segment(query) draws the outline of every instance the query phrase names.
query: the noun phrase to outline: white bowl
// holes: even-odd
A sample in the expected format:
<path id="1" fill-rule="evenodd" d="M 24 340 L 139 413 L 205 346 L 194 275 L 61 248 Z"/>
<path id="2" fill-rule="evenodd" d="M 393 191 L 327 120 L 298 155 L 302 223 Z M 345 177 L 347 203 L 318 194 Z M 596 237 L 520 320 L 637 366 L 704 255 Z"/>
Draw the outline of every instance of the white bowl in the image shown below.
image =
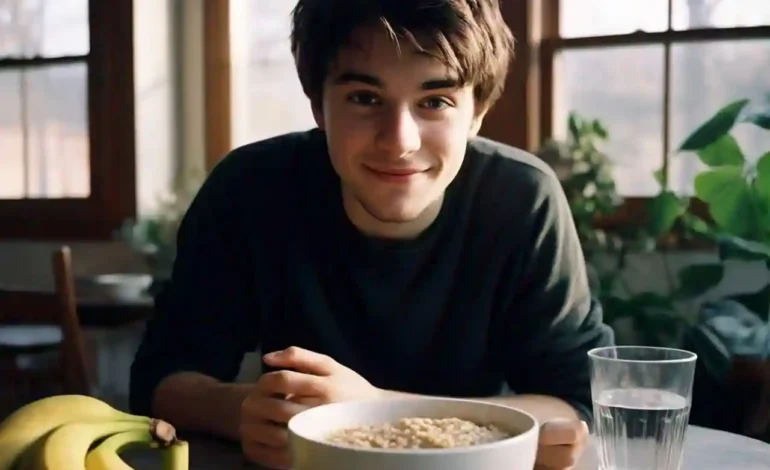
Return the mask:
<path id="1" fill-rule="evenodd" d="M 152 276 L 148 274 L 130 273 L 116 273 L 114 274 L 105 274 L 94 276 L 92 281 L 97 288 L 111 297 L 115 299 L 132 301 L 142 298 L 152 283 Z"/>
<path id="2" fill-rule="evenodd" d="M 417 397 L 403 399 L 336 403 L 312 408 L 293 417 L 288 424 L 290 450 L 292 458 L 292 470 L 510 470 L 532 470 L 535 463 L 539 433 L 539 423 L 532 415 L 514 408 L 472 400 L 443 398 Z M 460 418 L 480 424 L 493 424 L 513 434 L 511 438 L 479 445 L 440 449 L 392 449 L 355 447 L 327 442 L 328 436 L 335 431 L 360 425 L 396 422 L 400 418 L 412 417 L 441 418 Z"/>

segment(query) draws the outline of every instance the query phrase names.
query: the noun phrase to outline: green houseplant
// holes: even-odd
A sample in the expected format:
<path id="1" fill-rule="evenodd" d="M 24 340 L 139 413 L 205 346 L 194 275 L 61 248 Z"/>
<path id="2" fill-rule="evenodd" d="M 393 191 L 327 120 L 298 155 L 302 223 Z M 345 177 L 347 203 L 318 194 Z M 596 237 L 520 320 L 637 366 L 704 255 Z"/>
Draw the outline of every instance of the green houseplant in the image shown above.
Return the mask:
<path id="1" fill-rule="evenodd" d="M 695 154 L 705 167 L 694 178 L 694 196 L 681 196 L 670 189 L 664 171 L 658 171 L 655 176 L 661 187 L 659 194 L 648 202 L 647 220 L 620 233 L 609 234 L 594 224 L 596 214 L 612 214 L 622 201 L 606 178 L 611 169 L 609 161 L 600 149 L 608 134 L 604 125 L 572 114 L 569 123 L 570 134 L 563 142 L 546 141 L 539 154 L 556 169 L 568 195 L 593 280 L 592 288 L 604 307 L 606 321 L 615 328 L 618 342 L 687 348 L 698 353 L 697 392 L 691 418 L 694 423 L 749 435 L 770 442 L 770 404 L 760 390 L 770 390 L 770 379 L 765 371 L 770 371 L 770 162 L 770 147 L 762 155 L 746 155 L 732 132 L 739 126 L 754 126 L 770 132 L 770 105 L 740 99 L 725 106 L 699 126 L 681 143 L 677 154 Z M 668 288 L 662 292 L 642 291 L 622 279 L 629 254 L 641 251 L 662 258 Z M 737 261 L 752 263 L 767 270 L 758 287 L 731 294 L 716 296 L 716 300 L 696 301 L 706 293 L 711 295 Z M 701 239 L 714 248 L 713 261 L 688 265 L 674 272 L 666 260 L 671 240 Z M 690 208 L 697 202 L 707 207 L 707 216 L 699 219 Z M 624 321 L 631 324 L 634 335 L 626 339 L 617 325 Z M 601 175 L 601 185 L 592 184 L 591 175 Z M 603 255 L 613 261 L 608 264 L 598 262 Z"/>
<path id="2" fill-rule="evenodd" d="M 699 390 L 699 399 L 693 401 L 692 420 L 699 424 L 739 433 L 770 442 L 770 418 L 768 414 L 770 385 L 770 242 L 770 145 L 759 155 L 746 155 L 736 139 L 734 130 L 740 126 L 755 126 L 763 131 L 770 131 L 770 97 L 764 102 L 743 99 L 727 104 L 686 138 L 679 148 L 680 153 L 695 153 L 705 167 L 694 179 L 695 197 L 704 203 L 708 210 L 708 218 L 700 220 L 683 211 L 693 199 L 674 198 L 669 190 L 662 192 L 656 216 L 666 213 L 677 214 L 665 223 L 685 225 L 695 236 L 712 241 L 719 257 L 713 262 L 688 266 L 679 272 L 680 287 L 676 293 L 680 296 L 696 296 L 709 291 L 722 281 L 733 261 L 748 262 L 764 268 L 765 273 L 759 280 L 759 286 L 736 294 L 725 295 L 702 304 L 683 346 L 699 354 L 700 373 L 696 375 L 696 386 Z"/>
<path id="3" fill-rule="evenodd" d="M 733 260 L 762 262 L 770 272 L 770 149 L 755 158 L 745 155 L 732 131 L 738 126 L 751 124 L 770 131 L 770 107 L 763 109 L 758 103 L 752 106 L 750 100 L 744 99 L 726 105 L 690 134 L 679 147 L 679 153 L 695 153 L 706 167 L 694 177 L 695 197 L 676 196 L 663 181 L 663 191 L 651 202 L 650 219 L 659 234 L 669 232 L 678 222 L 690 235 L 714 242 L 720 259 L 713 262 L 688 266 L 678 273 L 679 285 L 676 294 L 680 298 L 698 296 L 710 290 L 723 280 L 727 268 L 726 261 Z M 770 282 L 759 290 L 730 296 L 726 299 L 738 302 L 766 321 L 770 312 Z M 708 209 L 708 219 L 699 219 L 686 211 L 695 198 L 703 202 Z"/>
<path id="4" fill-rule="evenodd" d="M 660 193 L 648 202 L 648 219 L 643 223 L 611 231 L 595 227 L 597 217 L 613 213 L 623 201 L 615 190 L 610 161 L 601 149 L 609 134 L 604 124 L 572 112 L 568 118 L 568 136 L 564 141 L 548 140 L 537 153 L 555 169 L 567 193 L 586 257 L 593 290 L 604 306 L 606 322 L 613 324 L 627 320 L 635 334 L 627 339 L 620 334 L 619 343 L 628 341 L 653 345 L 681 346 L 685 334 L 702 320 L 702 315 L 719 309 L 719 302 L 712 302 L 705 306 L 687 303 L 709 291 L 721 283 L 730 260 L 761 261 L 770 269 L 770 151 L 753 161 L 746 157 L 731 132 L 737 125 L 756 125 L 766 130 L 770 124 L 770 112 L 756 105 L 751 109 L 749 100 L 740 100 L 726 106 L 692 132 L 679 147 L 679 153 L 695 153 L 707 167 L 695 177 L 695 195 L 691 197 L 679 196 L 669 189 L 664 172 L 654 174 L 661 187 Z M 676 272 L 669 267 L 666 243 L 659 242 L 675 231 L 680 238 L 701 238 L 713 243 L 720 256 L 715 262 L 689 265 Z M 643 291 L 627 283 L 622 274 L 627 264 L 629 254 L 644 252 L 661 258 L 668 284 L 664 292 Z M 724 297 L 724 306 L 733 311 L 735 301 L 766 321 L 770 307 L 770 283 L 756 292 L 747 292 Z M 696 198 L 708 206 L 709 218 L 701 220 L 688 210 Z"/>
<path id="5" fill-rule="evenodd" d="M 603 306 L 605 321 L 615 328 L 618 342 L 669 345 L 676 340 L 670 336 L 681 336 L 683 321 L 677 313 L 671 297 L 663 294 L 639 289 L 627 282 L 623 274 L 631 253 L 654 253 L 656 237 L 646 225 L 601 228 L 596 224 L 600 218 L 615 213 L 625 200 L 617 193 L 613 176 L 611 159 L 602 149 L 611 136 L 604 123 L 573 112 L 568 115 L 566 139 L 550 139 L 544 142 L 536 153 L 556 171 L 567 196 L 586 260 L 593 293 Z"/>
<path id="6" fill-rule="evenodd" d="M 115 236 L 124 242 L 130 247 L 144 256 L 156 280 L 163 280 L 169 277 L 176 254 L 176 239 L 178 230 L 182 220 L 189 206 L 206 177 L 206 173 L 202 171 L 191 171 L 181 175 L 171 190 L 159 196 L 157 207 L 152 213 L 134 220 L 125 220 Z"/>

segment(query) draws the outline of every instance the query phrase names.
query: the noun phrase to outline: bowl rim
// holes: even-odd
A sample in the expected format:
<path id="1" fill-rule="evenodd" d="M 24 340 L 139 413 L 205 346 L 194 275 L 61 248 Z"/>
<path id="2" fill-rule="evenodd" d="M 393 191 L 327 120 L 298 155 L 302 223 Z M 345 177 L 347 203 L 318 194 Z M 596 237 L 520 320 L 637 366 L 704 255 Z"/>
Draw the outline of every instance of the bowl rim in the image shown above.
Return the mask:
<path id="1" fill-rule="evenodd" d="M 516 407 L 502 404 L 489 402 L 479 399 L 432 397 L 411 397 L 370 400 L 360 400 L 332 403 L 311 408 L 300 413 L 291 418 L 287 424 L 287 429 L 290 435 L 319 445 L 348 451 L 352 450 L 365 453 L 380 454 L 411 455 L 409 456 L 460 454 L 476 453 L 509 446 L 512 442 L 524 440 L 532 434 L 539 433 L 540 423 L 532 414 Z M 392 403 L 397 402 L 410 403 L 428 400 L 433 400 L 447 402 L 459 402 L 477 404 L 487 407 L 503 409 L 507 411 L 514 411 L 529 419 L 533 423 L 530 428 L 513 436 L 496 441 L 476 445 L 447 448 L 408 449 L 371 448 L 330 442 L 311 437 L 297 429 L 298 417 L 321 407 L 334 406 L 370 405 L 385 402 Z"/>
<path id="2" fill-rule="evenodd" d="M 117 272 L 113 273 L 108 273 L 96 274 L 86 279 L 97 284 L 108 285 L 145 284 L 152 281 L 152 276 L 147 273 L 128 273 Z"/>

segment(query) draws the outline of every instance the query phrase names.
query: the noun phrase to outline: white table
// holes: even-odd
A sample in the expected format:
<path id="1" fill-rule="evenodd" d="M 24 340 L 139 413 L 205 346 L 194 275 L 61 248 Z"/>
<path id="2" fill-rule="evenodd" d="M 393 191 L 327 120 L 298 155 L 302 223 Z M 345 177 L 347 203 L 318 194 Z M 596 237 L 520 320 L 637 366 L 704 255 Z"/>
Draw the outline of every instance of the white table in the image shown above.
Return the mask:
<path id="1" fill-rule="evenodd" d="M 737 435 L 691 426 L 688 431 L 685 446 L 685 462 L 682 470 L 770 470 L 770 445 Z M 245 463 L 237 443 L 228 442 L 200 437 L 189 438 L 190 446 L 191 470 L 226 470 L 247 469 L 256 470 L 260 468 Z M 135 470 L 160 470 L 161 466 L 156 453 L 133 452 L 125 455 L 125 459 Z M 594 447 L 584 454 L 582 462 L 573 470 L 598 470 L 598 463 Z"/>
<path id="2" fill-rule="evenodd" d="M 683 470 L 770 470 L 770 445 L 762 442 L 738 435 L 694 426 L 690 426 L 686 435 Z M 586 451 L 580 463 L 574 470 L 597 470 L 599 461 L 596 451 L 596 442 L 592 440 L 592 447 Z"/>

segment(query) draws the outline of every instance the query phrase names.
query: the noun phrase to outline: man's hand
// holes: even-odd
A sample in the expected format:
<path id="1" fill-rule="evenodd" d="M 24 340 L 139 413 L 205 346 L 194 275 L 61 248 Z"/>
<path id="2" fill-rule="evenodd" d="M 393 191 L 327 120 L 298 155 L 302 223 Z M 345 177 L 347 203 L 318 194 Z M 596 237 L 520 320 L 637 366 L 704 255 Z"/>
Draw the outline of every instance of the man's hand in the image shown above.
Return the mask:
<path id="1" fill-rule="evenodd" d="M 308 408 L 309 406 L 274 397 L 265 383 L 259 380 L 252 391 L 242 403 L 239 429 L 241 446 L 244 454 L 250 461 L 266 467 L 280 469 L 288 469 L 292 466 L 287 447 L 288 441 L 288 433 L 285 425 L 295 415 Z"/>
<path id="2" fill-rule="evenodd" d="M 288 432 L 285 425 L 295 415 L 313 406 L 335 402 L 377 398 L 381 397 L 381 392 L 358 374 L 327 356 L 296 347 L 264 355 L 264 361 L 270 366 L 282 369 L 291 369 L 267 373 L 261 376 L 251 394 L 243 401 L 241 409 L 240 434 L 244 455 L 254 463 L 272 468 L 289 469 L 291 464 L 288 448 Z"/>
<path id="3" fill-rule="evenodd" d="M 261 379 L 272 392 L 284 396 L 290 400 L 314 406 L 322 404 L 356 400 L 376 399 L 383 397 L 383 392 L 354 371 L 340 364 L 328 356 L 297 347 L 290 348 L 265 355 L 263 360 L 272 367 L 291 370 L 281 370 L 265 374 Z"/>
<path id="4" fill-rule="evenodd" d="M 555 419 L 544 423 L 541 427 L 540 431 L 539 444 L 535 470 L 569 470 L 577 464 L 589 440 L 589 430 L 586 422 L 563 419 Z"/>

